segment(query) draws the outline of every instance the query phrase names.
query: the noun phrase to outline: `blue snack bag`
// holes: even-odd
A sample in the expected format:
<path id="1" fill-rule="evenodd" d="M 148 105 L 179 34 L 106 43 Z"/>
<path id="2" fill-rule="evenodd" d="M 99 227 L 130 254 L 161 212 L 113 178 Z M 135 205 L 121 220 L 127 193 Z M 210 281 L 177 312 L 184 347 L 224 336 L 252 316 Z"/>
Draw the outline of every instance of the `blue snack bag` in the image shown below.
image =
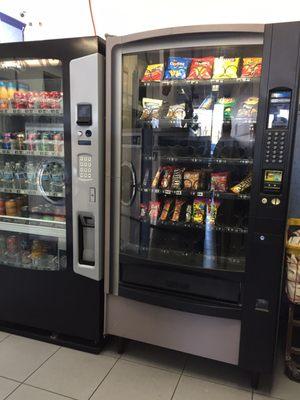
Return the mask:
<path id="1" fill-rule="evenodd" d="M 187 71 L 189 67 L 191 60 L 190 58 L 178 57 L 169 57 L 168 59 L 167 70 L 166 68 L 164 79 L 169 80 L 177 80 L 186 79 L 187 75 Z"/>

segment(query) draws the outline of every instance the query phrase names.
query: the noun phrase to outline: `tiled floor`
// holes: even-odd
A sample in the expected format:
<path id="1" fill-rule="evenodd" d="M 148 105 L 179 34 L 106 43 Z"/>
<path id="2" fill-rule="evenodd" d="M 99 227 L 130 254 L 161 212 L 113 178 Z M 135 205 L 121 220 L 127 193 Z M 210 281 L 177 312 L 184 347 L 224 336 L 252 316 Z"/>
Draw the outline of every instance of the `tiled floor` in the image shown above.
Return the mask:
<path id="1" fill-rule="evenodd" d="M 117 354 L 115 341 L 111 340 L 100 355 L 93 355 L 0 332 L 0 400 L 62 400 L 66 399 L 83 400 L 221 400 L 266 400 L 272 398 L 286 400 L 300 400 L 300 384 L 288 380 L 283 373 L 283 359 L 279 357 L 274 376 L 273 385 L 265 378 L 256 394 L 252 392 L 249 383 L 249 376 L 235 367 L 132 341 L 127 344 L 125 353 L 121 356 Z"/>

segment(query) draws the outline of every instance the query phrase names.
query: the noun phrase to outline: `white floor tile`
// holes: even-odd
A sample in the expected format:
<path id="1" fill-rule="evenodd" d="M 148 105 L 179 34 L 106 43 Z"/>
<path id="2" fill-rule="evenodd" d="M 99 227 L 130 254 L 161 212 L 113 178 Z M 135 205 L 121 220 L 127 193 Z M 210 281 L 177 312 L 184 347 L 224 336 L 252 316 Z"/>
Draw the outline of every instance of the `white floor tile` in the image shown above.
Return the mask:
<path id="1" fill-rule="evenodd" d="M 140 365 L 123 360 L 119 360 L 108 376 L 100 386 L 90 400 L 170 400 L 178 381 L 180 375 L 172 372 L 162 370 L 144 365 Z"/>
<path id="2" fill-rule="evenodd" d="M 269 397 L 278 398 L 284 400 L 300 400 L 300 383 L 291 380 L 285 375 L 284 370 L 284 362 L 283 353 L 278 353 L 277 360 L 272 380 L 262 377 L 262 381 L 257 391 L 259 395 L 260 394 Z"/>
<path id="3" fill-rule="evenodd" d="M 45 361 L 49 357 L 58 349 L 58 346 L 29 339 L 22 337 L 11 335 L 0 343 L 0 375 L 6 377 L 18 380 L 19 381 L 23 381 Z"/>
<path id="4" fill-rule="evenodd" d="M 194 356 L 189 356 L 183 374 L 189 376 L 206 380 L 213 382 L 244 389 L 251 391 L 250 381 L 250 374 L 243 371 L 237 367 L 232 365 L 223 363 L 216 361 Z"/>
<path id="5" fill-rule="evenodd" d="M 10 335 L 9 333 L 4 332 L 0 331 L 0 342 Z"/>
<path id="6" fill-rule="evenodd" d="M 217 384 L 186 376 L 182 376 L 173 398 L 173 400 L 251 400 L 251 392 L 227 386 Z"/>
<path id="7" fill-rule="evenodd" d="M 251 400 L 275 400 L 273 399 L 278 400 L 275 398 L 273 398 L 269 396 L 262 395 L 255 393 L 253 395 L 253 399 Z"/>
<path id="8" fill-rule="evenodd" d="M 19 384 L 18 382 L 12 381 L 5 378 L 0 377 L 0 400 L 2 400 L 6 398 Z"/>
<path id="9" fill-rule="evenodd" d="M 24 385 L 22 385 L 10 396 L 9 396 L 7 400 L 67 400 L 68 398 L 39 389 Z"/>
<path id="10" fill-rule="evenodd" d="M 155 367 L 177 372 L 181 372 L 183 370 L 186 358 L 186 354 L 167 349 L 160 347 L 142 343 L 133 341 L 129 341 L 126 347 L 125 353 L 121 357 L 122 359 L 131 361 Z"/>
<path id="11" fill-rule="evenodd" d="M 87 400 L 109 371 L 116 361 L 114 358 L 100 355 L 95 355 L 82 352 L 65 348 L 62 348 L 25 382 L 34 386 L 75 398 L 81 400 Z"/>

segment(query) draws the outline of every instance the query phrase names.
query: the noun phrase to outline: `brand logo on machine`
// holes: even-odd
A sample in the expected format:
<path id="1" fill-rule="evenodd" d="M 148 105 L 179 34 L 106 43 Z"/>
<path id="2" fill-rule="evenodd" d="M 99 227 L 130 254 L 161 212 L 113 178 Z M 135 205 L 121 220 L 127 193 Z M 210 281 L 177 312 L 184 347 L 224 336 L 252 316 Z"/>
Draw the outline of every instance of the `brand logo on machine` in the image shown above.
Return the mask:
<path id="1" fill-rule="evenodd" d="M 170 64 L 171 67 L 183 67 L 184 65 L 184 63 L 183 62 L 175 61 L 171 61 Z"/>
<path id="2" fill-rule="evenodd" d="M 189 289 L 189 284 L 176 281 L 172 281 L 168 280 L 169 281 L 165 281 L 167 287 L 169 288 L 176 289 L 185 290 Z"/>

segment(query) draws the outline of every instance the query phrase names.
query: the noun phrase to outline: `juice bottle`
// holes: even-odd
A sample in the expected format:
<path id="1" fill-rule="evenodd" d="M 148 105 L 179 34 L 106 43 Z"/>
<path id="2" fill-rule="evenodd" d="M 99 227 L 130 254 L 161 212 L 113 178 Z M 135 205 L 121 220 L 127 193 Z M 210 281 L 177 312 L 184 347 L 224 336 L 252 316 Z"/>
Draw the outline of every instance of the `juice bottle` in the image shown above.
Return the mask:
<path id="1" fill-rule="evenodd" d="M 14 98 L 14 94 L 16 91 L 16 84 L 12 82 L 8 82 L 7 85 L 7 96 L 8 100 L 12 100 Z"/>

